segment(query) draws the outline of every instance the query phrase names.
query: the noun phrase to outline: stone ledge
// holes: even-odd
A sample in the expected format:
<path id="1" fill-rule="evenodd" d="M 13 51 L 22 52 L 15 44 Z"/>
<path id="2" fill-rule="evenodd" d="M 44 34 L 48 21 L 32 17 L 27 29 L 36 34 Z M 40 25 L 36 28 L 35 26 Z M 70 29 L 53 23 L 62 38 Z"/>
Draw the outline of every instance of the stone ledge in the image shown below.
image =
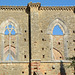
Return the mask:
<path id="1" fill-rule="evenodd" d="M 29 63 L 29 61 L 7 61 L 9 62 L 0 61 L 0 64 L 5 63 Z"/>
<path id="2" fill-rule="evenodd" d="M 73 61 L 65 60 L 58 60 L 56 61 L 41 61 L 41 63 L 61 63 L 59 62 L 67 63 L 71 63 Z"/>
<path id="3" fill-rule="evenodd" d="M 31 61 L 41 61 L 41 59 L 31 59 Z"/>

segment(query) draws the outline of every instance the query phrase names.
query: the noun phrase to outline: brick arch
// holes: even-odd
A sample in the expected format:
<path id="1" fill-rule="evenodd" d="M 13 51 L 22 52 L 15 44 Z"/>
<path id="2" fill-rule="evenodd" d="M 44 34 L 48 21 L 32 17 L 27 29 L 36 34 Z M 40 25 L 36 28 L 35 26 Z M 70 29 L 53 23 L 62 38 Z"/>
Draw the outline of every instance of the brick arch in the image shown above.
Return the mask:
<path id="1" fill-rule="evenodd" d="M 64 59 L 62 53 L 58 50 L 54 48 L 53 47 L 53 51 L 54 55 L 53 53 L 54 60 L 61 60 L 62 59 L 63 60 Z M 61 58 L 60 59 L 60 57 L 61 57 Z"/>
<path id="2" fill-rule="evenodd" d="M 10 54 L 16 61 L 16 48 L 15 47 L 11 45 L 11 50 L 9 50 L 9 45 L 6 45 L 4 48 L 4 60 L 5 60 L 7 55 Z"/>
<path id="3" fill-rule="evenodd" d="M 67 43 L 68 39 L 68 36 L 69 32 L 67 27 L 65 23 L 60 19 L 56 19 L 51 23 L 50 24 L 47 29 L 47 34 L 50 35 L 50 40 L 51 40 L 50 44 L 51 54 L 51 58 L 53 61 L 53 33 L 52 33 L 55 26 L 58 25 L 59 25 L 59 26 L 63 32 L 64 38 L 64 54 L 65 58 L 64 56 L 65 60 L 68 56 L 68 41 Z"/>
<path id="4" fill-rule="evenodd" d="M 11 45 L 11 51 L 15 54 L 16 54 L 16 50 L 14 46 Z M 7 45 L 6 47 L 5 45 L 4 52 L 5 54 L 9 49 L 9 45 Z"/>

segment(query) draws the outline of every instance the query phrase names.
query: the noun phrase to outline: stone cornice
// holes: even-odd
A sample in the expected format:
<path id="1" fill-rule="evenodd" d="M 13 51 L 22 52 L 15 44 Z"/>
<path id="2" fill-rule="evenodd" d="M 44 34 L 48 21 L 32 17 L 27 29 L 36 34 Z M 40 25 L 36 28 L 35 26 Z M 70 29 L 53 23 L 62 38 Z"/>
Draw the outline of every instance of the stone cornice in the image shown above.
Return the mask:
<path id="1" fill-rule="evenodd" d="M 38 9 L 40 10 L 68 10 L 66 11 L 70 10 L 74 10 L 75 8 L 75 6 L 49 6 L 51 7 L 47 6 L 43 7 L 43 6 Z"/>
<path id="2" fill-rule="evenodd" d="M 28 6 L 0 6 L 0 10 L 25 10 L 27 7 Z"/>
<path id="3" fill-rule="evenodd" d="M 66 11 L 71 10 L 75 11 L 75 6 L 41 6 L 41 4 L 39 3 L 34 3 L 30 2 L 28 5 L 28 7 L 39 7 L 38 10 L 68 10 Z M 23 10 L 27 9 L 27 6 L 0 6 L 0 10 Z"/>

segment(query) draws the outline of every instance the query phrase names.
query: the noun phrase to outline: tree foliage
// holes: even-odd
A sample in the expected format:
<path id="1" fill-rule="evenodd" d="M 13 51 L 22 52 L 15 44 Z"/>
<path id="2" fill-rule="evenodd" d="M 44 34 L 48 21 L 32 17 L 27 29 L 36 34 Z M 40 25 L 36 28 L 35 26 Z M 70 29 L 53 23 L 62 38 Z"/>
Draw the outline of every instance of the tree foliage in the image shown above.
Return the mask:
<path id="1" fill-rule="evenodd" d="M 68 59 L 72 61 L 69 67 L 75 67 L 75 56 L 71 57 Z"/>
<path id="2" fill-rule="evenodd" d="M 75 75 L 75 56 L 69 58 L 68 59 L 72 61 L 70 65 L 67 67 L 73 67 L 74 69 L 74 75 Z"/>

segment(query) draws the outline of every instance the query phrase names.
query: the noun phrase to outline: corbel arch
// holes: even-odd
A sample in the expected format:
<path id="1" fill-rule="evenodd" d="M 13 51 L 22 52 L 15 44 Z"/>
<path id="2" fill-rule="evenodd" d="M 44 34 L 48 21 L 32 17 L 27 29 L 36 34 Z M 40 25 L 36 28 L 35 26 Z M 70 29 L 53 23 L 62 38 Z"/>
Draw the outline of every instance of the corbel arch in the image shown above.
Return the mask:
<path id="1" fill-rule="evenodd" d="M 68 29 L 65 23 L 60 19 L 55 19 L 51 24 L 50 22 L 50 26 L 49 24 L 47 31 L 47 34 L 50 35 L 50 41 L 51 39 L 50 43 L 51 55 L 51 60 L 53 60 L 53 30 L 56 25 L 58 25 L 61 29 L 63 31 L 64 39 L 63 37 L 64 41 L 64 54 L 65 58 L 64 56 L 65 60 L 68 56 L 68 44 L 67 40 L 68 42 L 68 37 L 69 33 Z"/>

